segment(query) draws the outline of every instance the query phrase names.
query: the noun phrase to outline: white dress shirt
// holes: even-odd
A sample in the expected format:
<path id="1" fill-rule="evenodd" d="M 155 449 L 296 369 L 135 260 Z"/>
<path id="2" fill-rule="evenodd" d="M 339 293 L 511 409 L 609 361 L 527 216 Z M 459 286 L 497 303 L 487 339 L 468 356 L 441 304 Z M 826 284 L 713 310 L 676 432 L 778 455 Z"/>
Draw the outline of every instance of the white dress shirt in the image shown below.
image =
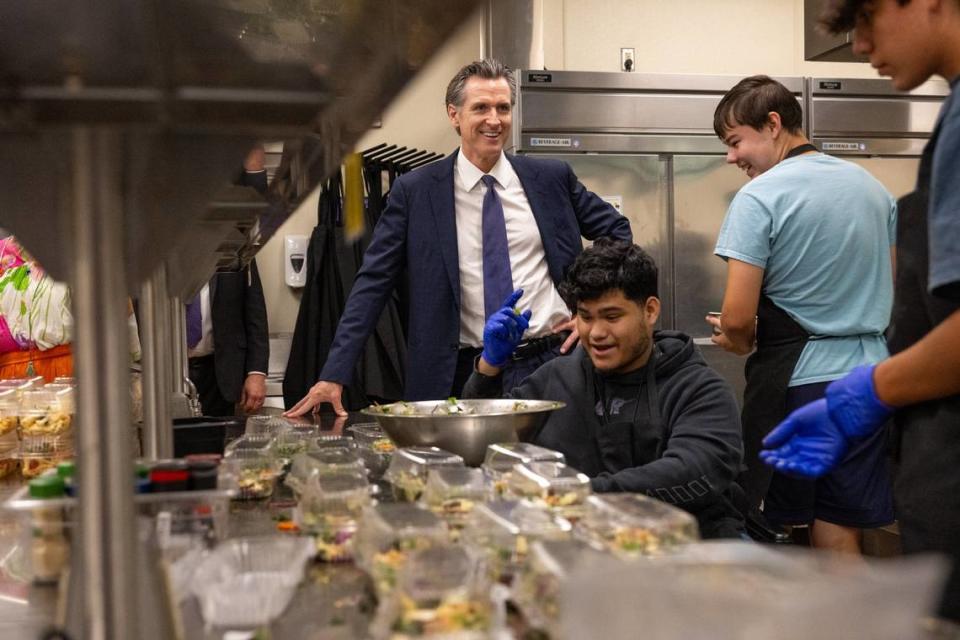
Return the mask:
<path id="1" fill-rule="evenodd" d="M 522 185 L 508 159 L 502 154 L 489 173 L 498 182 L 494 187 L 503 205 L 514 291 L 521 287 L 525 293 L 516 306 L 521 310 L 532 309 L 532 315 L 525 339 L 549 335 L 553 326 L 571 317 L 551 278 L 539 230 Z M 484 309 L 482 236 L 482 206 L 486 188 L 481 179 L 485 174 L 465 157 L 462 148 L 457 156 L 454 177 L 455 208 L 461 289 L 460 326 L 460 347 L 482 347 L 482 331 L 486 321 Z"/>
<path id="2" fill-rule="evenodd" d="M 202 328 L 201 339 L 193 349 L 188 348 L 188 358 L 203 357 L 214 353 L 214 342 L 212 326 L 212 316 L 209 284 L 207 283 L 202 288 L 200 294 Z"/>

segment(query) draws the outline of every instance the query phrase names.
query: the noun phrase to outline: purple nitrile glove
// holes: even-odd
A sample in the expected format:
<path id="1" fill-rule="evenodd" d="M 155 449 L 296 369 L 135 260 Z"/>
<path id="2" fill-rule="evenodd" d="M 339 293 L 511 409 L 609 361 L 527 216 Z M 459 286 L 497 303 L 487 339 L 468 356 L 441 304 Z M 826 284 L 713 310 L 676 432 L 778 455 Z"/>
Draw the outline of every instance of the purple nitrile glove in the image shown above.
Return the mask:
<path id="1" fill-rule="evenodd" d="M 521 341 L 524 333 L 528 327 L 531 311 L 527 310 L 520 314 L 515 313 L 514 306 L 523 294 L 523 289 L 517 289 L 505 301 L 503 307 L 489 317 L 483 331 L 483 350 L 480 356 L 493 367 L 502 367 L 506 362 Z"/>
<path id="2" fill-rule="evenodd" d="M 831 383 L 827 388 L 825 393 L 829 414 L 833 421 L 848 438 L 857 438 L 870 435 L 882 426 L 893 414 L 893 408 L 885 404 L 877 396 L 873 380 L 875 365 L 863 365 L 852 370 L 848 375 Z"/>
<path id="3" fill-rule="evenodd" d="M 828 411 L 827 399 L 821 399 L 803 406 L 793 412 L 763 439 L 765 449 L 759 453 L 760 460 L 786 474 L 808 477 L 818 477 L 832 470 L 845 454 L 849 446 L 848 439 L 842 430 L 832 419 Z"/>

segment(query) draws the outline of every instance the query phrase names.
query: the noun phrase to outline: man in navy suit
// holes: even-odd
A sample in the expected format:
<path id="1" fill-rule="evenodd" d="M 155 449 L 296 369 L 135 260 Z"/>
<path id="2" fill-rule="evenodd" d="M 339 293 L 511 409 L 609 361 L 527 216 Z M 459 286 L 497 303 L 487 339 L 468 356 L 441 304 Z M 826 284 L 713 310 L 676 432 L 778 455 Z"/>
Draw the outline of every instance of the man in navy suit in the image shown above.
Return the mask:
<path id="1" fill-rule="evenodd" d="M 584 188 L 566 162 L 503 154 L 504 143 L 509 139 L 516 84 L 511 70 L 496 60 L 481 60 L 463 67 L 450 82 L 446 96 L 448 118 L 462 139 L 460 148 L 445 159 L 403 176 L 394 184 L 352 288 L 319 382 L 285 416 L 300 416 L 328 401 L 339 415 L 345 414 L 341 401 L 342 386 L 353 378 L 355 364 L 388 298 L 404 272 L 409 283 L 408 344 L 404 395 L 407 400 L 437 399 L 459 394 L 483 346 L 483 330 L 489 310 L 490 285 L 486 247 L 488 210 L 499 216 L 507 278 L 501 304 L 514 289 L 524 289 L 524 306 L 537 310 L 522 343 L 505 366 L 504 387 L 511 387 L 548 360 L 571 349 L 577 338 L 575 326 L 556 286 L 582 249 L 582 238 L 612 237 L 633 241 L 628 221 L 597 196 Z"/>

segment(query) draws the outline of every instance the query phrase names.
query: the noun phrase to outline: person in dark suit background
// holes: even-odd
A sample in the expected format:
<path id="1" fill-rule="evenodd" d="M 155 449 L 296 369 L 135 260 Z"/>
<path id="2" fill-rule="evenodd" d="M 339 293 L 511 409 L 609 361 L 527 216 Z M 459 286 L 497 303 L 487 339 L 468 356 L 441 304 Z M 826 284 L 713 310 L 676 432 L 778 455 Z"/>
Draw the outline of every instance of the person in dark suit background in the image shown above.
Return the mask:
<path id="1" fill-rule="evenodd" d="M 269 356 L 268 326 L 263 289 L 254 259 L 247 267 L 234 271 L 216 272 L 187 309 L 187 326 L 189 377 L 196 387 L 204 415 L 213 416 L 235 415 L 238 404 L 243 413 L 251 413 L 263 406 L 266 390 L 265 381 Z M 267 185 L 263 148 L 258 146 L 246 157 L 240 183 L 265 193 Z"/>
<path id="2" fill-rule="evenodd" d="M 633 241 L 628 221 L 597 196 L 584 188 L 566 162 L 503 154 L 510 132 L 516 84 L 511 70 L 495 60 L 481 60 L 462 67 L 448 85 L 446 97 L 448 119 L 461 137 L 461 147 L 445 159 L 400 177 L 391 191 L 357 275 L 319 382 L 284 415 L 300 416 L 328 401 L 339 415 L 345 413 L 341 402 L 342 386 L 353 378 L 355 365 L 385 303 L 402 276 L 406 276 L 410 291 L 404 397 L 412 401 L 458 395 L 483 345 L 482 332 L 487 318 L 517 289 L 524 289 L 524 305 L 536 309 L 524 341 L 505 365 L 504 386 L 512 386 L 549 359 L 570 349 L 577 339 L 575 326 L 555 287 L 582 249 L 582 238 L 612 237 Z"/>

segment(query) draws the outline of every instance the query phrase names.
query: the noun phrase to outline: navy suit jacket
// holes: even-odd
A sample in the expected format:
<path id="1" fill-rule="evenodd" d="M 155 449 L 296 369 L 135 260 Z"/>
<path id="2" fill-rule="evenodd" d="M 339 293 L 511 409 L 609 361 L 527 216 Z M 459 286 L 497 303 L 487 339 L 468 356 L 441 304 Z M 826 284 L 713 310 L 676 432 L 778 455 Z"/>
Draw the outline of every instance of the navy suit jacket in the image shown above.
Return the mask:
<path id="1" fill-rule="evenodd" d="M 461 296 L 454 194 L 454 154 L 400 177 L 393 186 L 356 277 L 320 379 L 345 384 L 350 383 L 359 356 L 399 278 L 406 272 L 409 282 L 408 338 L 404 397 L 408 400 L 447 398 L 453 383 L 459 349 Z M 582 249 L 582 237 L 592 240 L 601 237 L 632 238 L 628 220 L 581 184 L 567 163 L 553 160 L 507 155 L 522 185 L 539 228 L 551 278 L 556 286 Z"/>

